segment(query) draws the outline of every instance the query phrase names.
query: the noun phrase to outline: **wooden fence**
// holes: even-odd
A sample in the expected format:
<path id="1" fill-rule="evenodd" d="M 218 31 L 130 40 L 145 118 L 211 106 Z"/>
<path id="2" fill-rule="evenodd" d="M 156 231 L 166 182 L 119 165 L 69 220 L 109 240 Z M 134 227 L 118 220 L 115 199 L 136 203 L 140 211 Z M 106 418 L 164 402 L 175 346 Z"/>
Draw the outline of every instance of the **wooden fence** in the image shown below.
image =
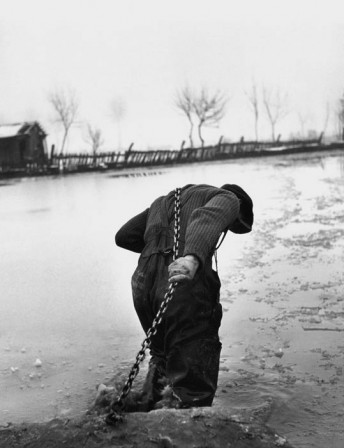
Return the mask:
<path id="1" fill-rule="evenodd" d="M 179 150 L 150 150 L 146 151 L 129 149 L 124 152 L 113 152 L 99 153 L 94 155 L 90 154 L 57 154 L 52 157 L 50 161 L 50 168 L 61 171 L 83 171 L 100 169 L 118 169 L 145 166 L 158 166 L 174 164 L 179 164 L 226 159 L 233 158 L 264 155 L 262 154 L 274 154 L 278 152 L 292 152 L 315 149 L 320 143 L 319 139 L 314 140 L 291 141 L 285 142 L 281 141 L 277 142 L 246 142 L 242 141 L 235 143 L 221 143 L 217 145 L 198 148 L 183 148 Z"/>
<path id="2" fill-rule="evenodd" d="M 169 165 L 221 160 L 234 158 L 251 157 L 288 153 L 319 151 L 326 149 L 344 149 L 344 142 L 333 145 L 323 145 L 320 139 L 268 142 L 244 141 L 243 139 L 234 143 L 220 143 L 216 145 L 197 148 L 182 148 L 178 150 L 132 150 L 132 144 L 126 152 L 106 152 L 94 154 L 83 153 L 79 154 L 54 154 L 42 164 L 32 162 L 19 166 L 0 166 L 0 175 L 29 175 L 78 172 L 128 168 Z"/>

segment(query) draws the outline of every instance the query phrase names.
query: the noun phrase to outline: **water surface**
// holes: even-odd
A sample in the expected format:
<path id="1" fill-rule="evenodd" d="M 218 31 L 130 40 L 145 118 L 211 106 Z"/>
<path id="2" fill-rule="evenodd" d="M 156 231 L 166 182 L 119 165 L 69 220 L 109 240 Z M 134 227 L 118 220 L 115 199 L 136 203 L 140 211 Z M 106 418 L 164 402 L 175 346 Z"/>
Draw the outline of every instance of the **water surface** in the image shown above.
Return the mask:
<path id="1" fill-rule="evenodd" d="M 47 420 L 57 416 L 71 416 L 85 411 L 94 398 L 96 386 L 119 371 L 126 371 L 133 361 L 143 336 L 133 309 L 130 288 L 130 280 L 138 255 L 117 248 L 114 243 L 115 231 L 129 218 L 145 209 L 157 196 L 188 183 L 206 183 L 219 186 L 225 183 L 237 183 L 247 190 L 254 200 L 256 221 L 253 233 L 244 236 L 228 235 L 219 252 L 219 272 L 222 282 L 223 323 L 221 330 L 223 349 L 217 405 L 225 404 L 235 412 L 246 410 L 261 413 L 270 425 L 299 447 L 322 447 L 325 440 L 331 440 L 327 447 L 342 447 L 338 432 L 343 413 L 343 378 L 339 363 L 343 361 L 344 344 L 339 331 L 307 331 L 302 327 L 322 323 L 332 313 L 331 324 L 342 325 L 340 310 L 342 306 L 343 229 L 342 198 L 344 194 L 343 157 L 337 153 L 321 154 L 311 156 L 288 156 L 198 164 L 181 167 L 151 169 L 143 173 L 136 169 L 122 176 L 112 172 L 4 181 L 0 185 L 0 355 L 0 423 Z M 38 358 L 42 366 L 34 365 Z"/>

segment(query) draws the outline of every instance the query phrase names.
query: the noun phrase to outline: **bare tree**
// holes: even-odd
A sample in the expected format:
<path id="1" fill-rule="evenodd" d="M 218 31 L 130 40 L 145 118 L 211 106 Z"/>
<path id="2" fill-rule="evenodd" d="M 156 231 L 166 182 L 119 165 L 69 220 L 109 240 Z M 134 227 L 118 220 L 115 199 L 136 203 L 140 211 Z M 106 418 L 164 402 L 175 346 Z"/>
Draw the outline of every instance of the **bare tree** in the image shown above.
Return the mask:
<path id="1" fill-rule="evenodd" d="M 93 127 L 89 124 L 87 124 L 87 129 L 86 142 L 90 144 L 94 156 L 96 155 L 99 149 L 103 144 L 104 140 L 102 136 L 102 132 L 99 128 Z"/>
<path id="2" fill-rule="evenodd" d="M 126 106 L 124 101 L 121 97 L 117 97 L 112 100 L 111 105 L 111 111 L 113 118 L 114 116 L 115 121 L 118 131 L 118 149 L 120 149 L 122 144 L 121 139 L 122 138 L 121 133 L 122 135 L 121 128 L 121 124 L 125 115 L 126 111 Z"/>
<path id="3" fill-rule="evenodd" d="M 326 133 L 331 114 L 330 105 L 329 101 L 326 102 L 325 113 L 324 120 L 323 129 L 322 132 L 324 136 Z"/>
<path id="4" fill-rule="evenodd" d="M 194 100 L 193 95 L 190 89 L 186 86 L 179 92 L 178 92 L 175 100 L 175 104 L 177 108 L 185 114 L 189 122 L 190 127 L 189 130 L 189 138 L 190 146 L 192 149 L 194 145 L 193 140 L 193 134 L 194 124 L 193 120 L 194 108 Z"/>
<path id="5" fill-rule="evenodd" d="M 338 101 L 337 109 L 336 112 L 337 119 L 338 133 L 338 137 L 343 140 L 344 140 L 344 93 L 343 93 L 341 98 Z"/>
<path id="6" fill-rule="evenodd" d="M 275 132 L 277 123 L 283 119 L 289 112 L 287 108 L 287 95 L 282 93 L 278 90 L 272 89 L 268 89 L 264 87 L 263 90 L 263 102 L 265 109 L 267 115 L 271 126 L 271 131 L 272 141 L 276 141 Z"/>
<path id="7" fill-rule="evenodd" d="M 57 115 L 57 121 L 61 123 L 63 127 L 64 132 L 60 152 L 62 154 L 64 150 L 65 144 L 71 127 L 76 119 L 79 107 L 79 101 L 77 100 L 75 92 L 71 90 L 59 90 L 50 94 L 48 98 L 54 109 Z"/>
<path id="8" fill-rule="evenodd" d="M 254 116 L 254 122 L 255 138 L 258 143 L 259 137 L 258 124 L 259 118 L 259 114 L 260 112 L 258 95 L 257 86 L 255 82 L 253 81 L 251 89 L 249 92 L 246 92 L 247 97 L 250 103 Z"/>
<path id="9" fill-rule="evenodd" d="M 202 134 L 202 130 L 203 126 L 217 126 L 224 116 L 227 102 L 226 98 L 222 92 L 218 91 L 211 95 L 206 88 L 203 88 L 198 96 L 195 98 L 193 108 L 194 106 L 194 112 L 198 119 L 198 135 L 200 139 L 202 147 L 204 146 L 204 140 Z"/>
<path id="10" fill-rule="evenodd" d="M 300 125 L 301 130 L 300 135 L 301 133 L 301 138 L 305 138 L 306 134 L 306 124 L 309 123 L 310 118 L 308 114 L 303 111 L 297 113 Z"/>

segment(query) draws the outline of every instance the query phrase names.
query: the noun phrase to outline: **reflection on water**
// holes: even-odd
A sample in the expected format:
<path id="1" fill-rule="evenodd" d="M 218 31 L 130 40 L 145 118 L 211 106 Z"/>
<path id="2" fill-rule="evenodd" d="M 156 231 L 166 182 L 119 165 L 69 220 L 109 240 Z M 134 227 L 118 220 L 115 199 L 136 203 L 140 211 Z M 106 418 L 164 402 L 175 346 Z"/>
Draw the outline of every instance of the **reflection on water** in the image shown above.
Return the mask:
<path id="1" fill-rule="evenodd" d="M 321 157 L 320 160 L 321 165 L 326 174 L 332 177 L 339 177 L 344 178 L 344 154 L 339 155 L 339 156 L 334 158 L 330 157 Z"/>
<path id="2" fill-rule="evenodd" d="M 335 154 L 331 157 L 317 156 L 307 162 L 300 156 L 278 158 L 197 164 L 153 170 L 143 173 L 139 171 L 95 173 L 52 178 L 23 179 L 18 181 L 0 181 L 0 270 L 1 274 L 0 291 L 0 387 L 4 392 L 0 409 L 0 422 L 49 419 L 57 415 L 68 415 L 85 410 L 94 393 L 95 385 L 110 377 L 123 361 L 128 365 L 135 355 L 143 336 L 133 309 L 130 288 L 130 278 L 138 256 L 115 247 L 114 233 L 127 219 L 146 208 L 159 195 L 188 183 L 206 183 L 219 186 L 225 183 L 240 183 L 252 196 L 255 204 L 256 232 L 265 248 L 255 262 L 258 269 L 265 256 L 270 256 L 278 250 L 282 253 L 282 245 L 273 248 L 273 239 L 287 240 L 300 235 L 296 220 L 287 227 L 275 229 L 271 241 L 267 227 L 260 228 L 260 223 L 283 219 L 285 224 L 299 206 L 311 217 L 315 212 L 310 200 L 315 195 L 323 196 L 324 182 L 331 178 L 330 188 L 335 190 L 344 177 L 344 158 Z M 223 279 L 225 315 L 222 333 L 224 344 L 223 355 L 230 360 L 231 378 L 239 386 L 230 389 L 233 408 L 264 408 L 266 420 L 274 427 L 282 428 L 286 425 L 286 435 L 300 434 L 300 447 L 308 447 L 301 428 L 315 426 L 319 411 L 326 417 L 325 405 L 320 399 L 314 415 L 304 410 L 303 403 L 312 403 L 313 386 L 302 384 L 290 386 L 279 385 L 276 378 L 260 383 L 239 373 L 244 366 L 236 364 L 238 357 L 248 357 L 243 347 L 259 338 L 265 339 L 264 332 L 257 335 L 255 327 L 242 323 L 242 314 L 247 314 L 233 292 L 237 284 L 241 292 L 246 282 L 255 295 L 251 301 L 251 312 L 269 314 L 268 306 L 260 307 L 259 294 L 267 297 L 264 281 L 257 285 L 247 268 L 253 261 L 242 252 L 251 253 L 255 244 L 252 236 L 244 239 L 229 237 L 220 252 L 220 275 Z M 316 231 L 317 223 L 309 222 L 300 232 Z M 284 271 L 276 274 L 276 281 L 283 285 Z M 38 357 L 43 362 L 40 369 L 33 365 Z M 303 203 L 298 205 L 301 190 Z"/>
<path id="3" fill-rule="evenodd" d="M 341 177 L 344 177 L 344 156 L 341 156 L 339 159 L 339 163 L 341 175 Z"/>

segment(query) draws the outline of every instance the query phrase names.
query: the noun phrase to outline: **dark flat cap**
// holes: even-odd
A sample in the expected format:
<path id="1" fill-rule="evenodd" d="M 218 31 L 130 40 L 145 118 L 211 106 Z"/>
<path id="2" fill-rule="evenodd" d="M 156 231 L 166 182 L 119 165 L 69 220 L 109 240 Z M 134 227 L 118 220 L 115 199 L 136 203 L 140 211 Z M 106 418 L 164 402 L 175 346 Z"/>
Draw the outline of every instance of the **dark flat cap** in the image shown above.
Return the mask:
<path id="1" fill-rule="evenodd" d="M 235 221 L 233 225 L 229 228 L 232 232 L 240 234 L 251 232 L 254 219 L 253 208 L 253 203 L 251 198 L 240 186 L 233 184 L 225 184 L 220 188 L 230 191 L 236 195 L 240 201 L 240 213 L 241 217 Z"/>

